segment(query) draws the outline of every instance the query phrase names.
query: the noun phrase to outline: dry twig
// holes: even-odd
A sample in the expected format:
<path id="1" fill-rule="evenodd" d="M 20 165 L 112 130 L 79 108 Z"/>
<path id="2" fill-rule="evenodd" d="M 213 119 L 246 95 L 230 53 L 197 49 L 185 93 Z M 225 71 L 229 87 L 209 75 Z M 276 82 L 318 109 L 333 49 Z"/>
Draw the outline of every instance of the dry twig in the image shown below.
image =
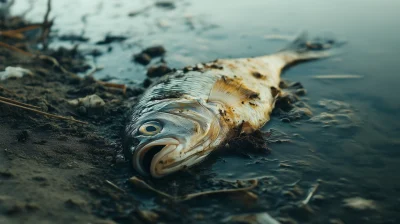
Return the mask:
<path id="1" fill-rule="evenodd" d="M 250 186 L 246 187 L 239 188 L 233 189 L 227 189 L 211 191 L 207 191 L 196 193 L 189 194 L 175 197 L 168 194 L 164 192 L 158 190 L 147 184 L 147 183 L 140 179 L 136 177 L 133 177 L 129 179 L 129 181 L 136 186 L 149 190 L 150 190 L 162 196 L 175 201 L 187 201 L 198 197 L 207 195 L 224 194 L 236 193 L 243 192 L 247 192 L 252 189 L 256 187 L 258 184 L 258 180 L 256 179 L 249 180 Z"/>
<path id="2" fill-rule="evenodd" d="M 50 117 L 58 119 L 72 121 L 78 123 L 85 124 L 89 124 L 86 122 L 80 121 L 75 119 L 51 114 L 41 111 L 28 107 L 23 106 L 12 103 L 6 101 L 0 100 L 0 104 L 1 103 L 11 106 L 26 110 L 39 114 Z"/>
<path id="3" fill-rule="evenodd" d="M 27 107 L 38 109 L 40 109 L 40 107 L 34 106 L 32 105 L 19 102 L 5 97 L 1 97 L 0 95 L 0 100 L 4 101 L 18 105 L 22 106 Z"/>

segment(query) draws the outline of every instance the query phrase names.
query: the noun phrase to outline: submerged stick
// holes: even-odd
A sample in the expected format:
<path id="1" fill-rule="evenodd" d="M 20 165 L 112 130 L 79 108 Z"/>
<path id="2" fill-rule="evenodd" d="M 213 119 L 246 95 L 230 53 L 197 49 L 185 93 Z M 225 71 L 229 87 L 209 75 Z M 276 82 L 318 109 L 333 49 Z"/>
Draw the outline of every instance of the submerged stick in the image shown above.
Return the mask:
<path id="1" fill-rule="evenodd" d="M 40 107 L 31 105 L 29 104 L 22 103 L 5 97 L 1 97 L 0 95 L 0 100 L 4 101 L 18 105 L 32 108 L 39 109 L 40 109 Z"/>
<path id="2" fill-rule="evenodd" d="M 239 188 L 233 189 L 225 189 L 221 190 L 209 191 L 202 192 L 189 194 L 175 197 L 168 194 L 164 192 L 158 190 L 147 184 L 147 183 L 140 179 L 136 177 L 129 178 L 129 182 L 135 185 L 144 189 L 150 190 L 158 194 L 159 195 L 175 201 L 187 201 L 201 196 L 219 194 L 226 194 L 242 192 L 246 192 L 254 188 L 258 185 L 258 180 L 256 179 L 250 180 L 248 181 L 252 184 L 250 186 L 246 187 Z"/>
<path id="3" fill-rule="evenodd" d="M 0 103 L 2 103 L 11 106 L 26 110 L 30 111 L 46 116 L 58 119 L 72 121 L 78 123 L 85 124 L 89 124 L 86 122 L 80 121 L 75 119 L 51 114 L 41 111 L 31 108 L 15 104 L 1 100 L 0 99 Z"/>
<path id="4" fill-rule="evenodd" d="M 308 195 L 306 199 L 301 202 L 304 204 L 308 204 L 308 203 L 312 197 L 315 193 L 319 186 L 319 183 L 318 183 L 314 185 L 310 190 Z"/>

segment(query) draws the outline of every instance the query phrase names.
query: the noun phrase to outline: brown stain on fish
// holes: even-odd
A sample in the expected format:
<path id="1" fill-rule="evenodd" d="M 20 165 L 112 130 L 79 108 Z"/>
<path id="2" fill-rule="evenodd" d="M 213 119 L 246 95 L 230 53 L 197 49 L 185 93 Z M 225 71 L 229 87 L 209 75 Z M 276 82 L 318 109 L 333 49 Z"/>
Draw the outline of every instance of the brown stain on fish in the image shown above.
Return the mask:
<path id="1" fill-rule="evenodd" d="M 266 76 L 261 74 L 261 73 L 256 71 L 252 71 L 251 73 L 253 77 L 255 77 L 257 79 L 265 80 L 266 78 Z"/>

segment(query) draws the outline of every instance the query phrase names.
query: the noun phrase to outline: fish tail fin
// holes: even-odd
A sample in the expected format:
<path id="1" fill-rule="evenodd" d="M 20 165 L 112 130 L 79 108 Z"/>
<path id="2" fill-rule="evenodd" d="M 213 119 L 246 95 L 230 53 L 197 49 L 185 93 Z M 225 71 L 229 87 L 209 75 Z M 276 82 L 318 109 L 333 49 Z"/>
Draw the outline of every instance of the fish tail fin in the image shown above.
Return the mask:
<path id="1" fill-rule="evenodd" d="M 322 39 L 309 39 L 307 32 L 302 32 L 295 40 L 283 49 L 278 53 L 284 61 L 284 67 L 293 63 L 301 61 L 313 60 L 318 59 L 330 57 L 336 55 L 340 53 L 339 49 L 344 43 L 340 43 L 331 38 L 327 39 L 326 38 Z"/>

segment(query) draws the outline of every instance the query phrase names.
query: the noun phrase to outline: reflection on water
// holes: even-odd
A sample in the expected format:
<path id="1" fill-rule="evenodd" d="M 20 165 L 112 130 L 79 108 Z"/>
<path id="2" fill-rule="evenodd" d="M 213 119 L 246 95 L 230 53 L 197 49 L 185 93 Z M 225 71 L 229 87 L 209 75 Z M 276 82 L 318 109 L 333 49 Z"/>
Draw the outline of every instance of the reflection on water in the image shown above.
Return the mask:
<path id="1" fill-rule="evenodd" d="M 211 0 L 195 1 L 176 1 L 174 9 L 155 7 L 147 8 L 154 3 L 149 0 L 134 1 L 124 0 L 116 1 L 56 0 L 52 15 L 56 17 L 56 27 L 58 34 L 82 34 L 91 40 L 87 43 L 81 43 L 81 48 L 88 51 L 97 49 L 106 54 L 92 59 L 95 64 L 105 66 L 104 70 L 98 73 L 98 77 L 111 76 L 126 82 L 140 83 L 144 80 L 146 68 L 132 62 L 130 57 L 145 47 L 155 44 L 162 44 L 167 50 L 166 60 L 172 68 L 220 58 L 256 56 L 276 51 L 288 42 L 283 38 L 271 38 L 271 36 L 293 36 L 305 29 L 311 34 L 334 36 L 347 41 L 342 54 L 334 58 L 295 66 L 285 72 L 284 79 L 302 82 L 308 93 L 303 100 L 311 106 L 314 118 L 285 123 L 274 117 L 263 129 L 274 129 L 286 134 L 292 143 L 272 144 L 273 153 L 265 158 L 253 155 L 245 159 L 235 154 L 225 154 L 214 162 L 206 173 L 212 172 L 216 178 L 233 179 L 272 175 L 279 179 L 276 184 L 289 184 L 301 179 L 306 187 L 320 178 L 326 181 L 320 188 L 321 194 L 328 198 L 332 197 L 332 203 L 323 205 L 322 213 L 328 216 L 339 217 L 349 221 L 381 222 L 396 223 L 395 212 L 400 202 L 400 179 L 398 173 L 400 155 L 399 120 L 400 102 L 398 98 L 400 81 L 399 74 L 400 38 L 398 10 L 400 6 L 399 0 L 367 1 L 355 0 L 351 1 L 339 0 L 324 1 L 312 0 L 295 1 L 287 0 L 215 1 Z M 344 210 L 329 212 L 330 208 L 340 207 L 343 198 L 357 196 L 376 200 L 381 209 L 376 213 L 351 216 Z M 112 51 L 107 53 L 109 46 L 100 46 L 93 44 L 109 34 L 129 37 L 125 42 L 110 44 Z M 312 79 L 314 75 L 347 74 L 362 75 L 362 79 L 326 80 Z M 45 9 L 38 4 L 45 0 L 38 0 L 37 6 L 26 17 L 39 21 Z M 14 10 L 16 14 L 25 10 L 27 1 L 19 0 Z M 70 42 L 58 41 L 53 46 L 64 45 L 71 46 Z M 268 209 L 273 210 L 278 205 L 271 205 Z"/>

